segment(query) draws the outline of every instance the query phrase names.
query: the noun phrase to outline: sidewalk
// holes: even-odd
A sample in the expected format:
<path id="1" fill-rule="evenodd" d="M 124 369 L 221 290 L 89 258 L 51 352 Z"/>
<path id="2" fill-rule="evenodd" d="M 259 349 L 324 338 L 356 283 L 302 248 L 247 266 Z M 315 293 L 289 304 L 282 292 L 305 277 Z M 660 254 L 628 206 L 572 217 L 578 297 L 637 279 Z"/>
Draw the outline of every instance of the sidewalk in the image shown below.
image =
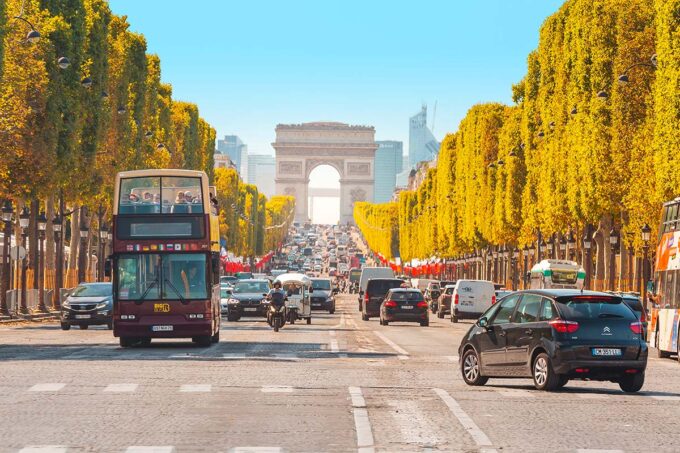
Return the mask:
<path id="1" fill-rule="evenodd" d="M 12 316 L 5 315 L 0 315 L 0 325 L 5 324 L 17 323 L 30 322 L 37 322 L 50 321 L 57 320 L 59 316 L 59 311 L 50 311 L 47 313 L 43 313 L 35 311 L 31 311 L 29 314 L 11 315 Z"/>

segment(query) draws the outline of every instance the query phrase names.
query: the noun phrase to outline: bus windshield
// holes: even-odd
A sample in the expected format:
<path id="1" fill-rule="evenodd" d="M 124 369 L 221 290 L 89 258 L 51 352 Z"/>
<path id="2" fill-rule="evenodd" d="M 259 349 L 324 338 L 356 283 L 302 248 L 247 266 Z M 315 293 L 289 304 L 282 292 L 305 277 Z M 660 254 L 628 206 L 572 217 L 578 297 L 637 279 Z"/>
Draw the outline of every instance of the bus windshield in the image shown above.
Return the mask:
<path id="1" fill-rule="evenodd" d="M 208 299 L 208 292 L 206 276 L 206 254 L 169 253 L 169 254 L 125 254 L 120 256 L 117 261 L 117 293 L 120 300 L 173 300 Z"/>
<path id="2" fill-rule="evenodd" d="M 167 177 L 152 176 L 148 177 L 121 178 L 120 188 L 119 207 L 118 213 L 123 214 L 158 214 L 165 213 L 190 214 L 203 213 L 203 196 L 201 188 L 201 179 L 197 177 Z"/>
<path id="3" fill-rule="evenodd" d="M 553 283 L 558 284 L 576 284 L 578 275 L 578 272 L 575 270 L 560 270 L 554 269 L 556 270 L 552 270 L 551 278 Z"/>

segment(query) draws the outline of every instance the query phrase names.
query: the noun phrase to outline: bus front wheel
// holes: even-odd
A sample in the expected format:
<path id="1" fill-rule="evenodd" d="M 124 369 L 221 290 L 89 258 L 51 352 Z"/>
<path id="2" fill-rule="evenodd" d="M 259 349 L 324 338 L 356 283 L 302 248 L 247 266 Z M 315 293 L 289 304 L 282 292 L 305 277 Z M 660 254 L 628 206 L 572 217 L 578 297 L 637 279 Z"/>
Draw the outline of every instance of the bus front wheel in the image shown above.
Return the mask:
<path id="1" fill-rule="evenodd" d="M 203 347 L 207 347 L 211 345 L 213 343 L 212 340 L 212 336 L 208 335 L 204 335 L 206 336 L 202 336 L 194 337 L 193 336 L 192 341 L 198 345 Z"/>

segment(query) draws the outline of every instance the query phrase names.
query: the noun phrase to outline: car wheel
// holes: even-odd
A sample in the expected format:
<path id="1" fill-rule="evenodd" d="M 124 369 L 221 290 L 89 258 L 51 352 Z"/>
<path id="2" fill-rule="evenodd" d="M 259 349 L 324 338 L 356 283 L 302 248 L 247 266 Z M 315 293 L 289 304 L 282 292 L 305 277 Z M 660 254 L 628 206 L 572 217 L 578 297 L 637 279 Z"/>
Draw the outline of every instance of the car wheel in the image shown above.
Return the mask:
<path id="1" fill-rule="evenodd" d="M 108 330 L 113 330 L 113 322 L 109 322 L 108 324 L 107 322 L 107 326 Z"/>
<path id="2" fill-rule="evenodd" d="M 557 388 L 561 388 L 565 386 L 569 381 L 569 379 L 568 377 L 564 375 L 560 375 L 559 378 L 558 385 L 557 383 Z"/>
<path id="3" fill-rule="evenodd" d="M 80 327 L 79 328 L 82 330 L 86 330 L 90 327 L 87 325 L 82 324 L 78 326 Z"/>
<path id="4" fill-rule="evenodd" d="M 383 324 L 384 326 L 388 326 L 389 325 L 389 321 L 385 320 L 383 320 Z"/>
<path id="5" fill-rule="evenodd" d="M 199 346 L 203 347 L 207 347 L 211 345 L 212 343 L 212 336 L 208 335 L 203 335 L 196 337 L 192 338 L 192 341 L 198 345 Z"/>
<path id="6" fill-rule="evenodd" d="M 480 386 L 485 385 L 489 378 L 481 375 L 481 365 L 479 357 L 474 349 L 468 349 L 465 353 L 461 362 L 461 372 L 465 383 L 471 386 Z"/>
<path id="7" fill-rule="evenodd" d="M 306 320 L 306 324 L 309 325 L 311 324 L 311 317 L 308 317 Z"/>
<path id="8" fill-rule="evenodd" d="M 60 325 L 62 330 L 66 330 L 64 331 L 70 330 L 71 326 L 69 323 L 65 323 L 63 321 Z"/>
<path id="9" fill-rule="evenodd" d="M 627 393 L 634 393 L 639 391 L 643 387 L 645 378 L 645 372 L 640 372 L 632 375 L 627 375 L 620 379 L 619 383 L 620 389 Z"/>
<path id="10" fill-rule="evenodd" d="M 220 331 L 218 330 L 216 334 L 212 336 L 212 342 L 215 343 L 219 343 L 220 339 Z"/>
<path id="11" fill-rule="evenodd" d="M 152 339 L 148 337 L 147 337 L 140 339 L 139 344 L 140 342 L 140 346 L 145 347 L 147 347 L 151 345 Z"/>
<path id="12" fill-rule="evenodd" d="M 362 313 L 361 319 L 364 321 L 369 321 L 370 317 L 367 315 Z"/>
<path id="13" fill-rule="evenodd" d="M 438 310 L 437 315 L 438 318 L 440 319 L 444 319 L 445 315 L 443 310 Z"/>
<path id="14" fill-rule="evenodd" d="M 549 357 L 546 353 L 540 353 L 535 359 L 532 368 L 532 372 L 534 383 L 536 389 L 550 391 L 556 389 L 558 386 L 560 378 L 555 372 L 552 367 L 551 361 Z"/>
<path id="15" fill-rule="evenodd" d="M 330 311 L 329 309 L 329 314 L 331 314 L 331 315 L 335 313 L 335 309 L 331 309 Z"/>
<path id="16" fill-rule="evenodd" d="M 128 348 L 133 346 L 137 341 L 135 338 L 129 337 L 120 337 L 119 339 L 119 343 L 122 348 Z"/>
<path id="17" fill-rule="evenodd" d="M 454 323 L 458 323 L 458 318 L 457 316 L 452 314 L 451 317 L 451 322 Z"/>
<path id="18" fill-rule="evenodd" d="M 429 325 L 429 320 L 424 320 L 426 321 L 421 321 L 420 324 L 421 327 L 428 327 Z"/>
<path id="19" fill-rule="evenodd" d="M 657 330 L 655 337 L 655 348 L 657 352 L 657 358 L 668 358 L 672 355 L 668 352 L 662 351 L 659 346 L 659 331 Z"/>

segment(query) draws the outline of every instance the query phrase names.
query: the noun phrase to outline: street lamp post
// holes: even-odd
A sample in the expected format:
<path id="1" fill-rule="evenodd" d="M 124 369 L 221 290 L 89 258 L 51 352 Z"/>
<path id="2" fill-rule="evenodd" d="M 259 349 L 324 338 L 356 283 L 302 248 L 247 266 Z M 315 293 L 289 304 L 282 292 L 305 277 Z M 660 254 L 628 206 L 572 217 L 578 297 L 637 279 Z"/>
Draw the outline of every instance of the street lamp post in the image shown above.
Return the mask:
<path id="1" fill-rule="evenodd" d="M 523 256 L 524 260 L 523 271 L 522 275 L 523 289 L 526 289 L 527 285 L 527 278 L 526 278 L 528 271 L 528 266 L 529 248 L 526 244 L 522 251 Z"/>
<path id="2" fill-rule="evenodd" d="M 513 291 L 516 291 L 518 286 L 517 271 L 517 263 L 519 255 L 519 250 L 515 247 L 513 247 L 512 252 L 512 287 Z"/>
<path id="3" fill-rule="evenodd" d="M 494 248 L 494 249 L 492 253 L 493 258 L 492 273 L 492 281 L 497 282 L 498 280 L 498 256 L 499 254 L 497 248 Z"/>
<path id="4" fill-rule="evenodd" d="M 88 255 L 88 251 L 86 250 L 87 244 L 87 240 L 89 233 L 89 229 L 85 224 L 81 224 L 79 231 L 80 237 L 80 244 L 81 250 L 85 250 L 85 253 L 79 252 L 78 275 L 78 284 L 86 281 L 86 271 Z"/>
<path id="5" fill-rule="evenodd" d="M 507 284 L 508 276 L 509 253 L 509 251 L 508 246 L 504 246 L 503 249 L 503 284 L 505 285 Z"/>
<path id="6" fill-rule="evenodd" d="M 610 245 L 610 252 L 609 281 L 610 279 L 609 288 L 611 291 L 615 290 L 616 264 L 615 266 L 616 252 L 616 248 L 619 240 L 618 233 L 614 227 L 612 227 L 609 237 Z"/>
<path id="7" fill-rule="evenodd" d="M 62 216 L 58 214 L 52 220 L 52 226 L 55 237 L 56 252 L 55 255 L 55 285 L 52 303 L 54 310 L 60 310 L 60 291 L 63 284 L 63 268 L 62 225 L 63 220 Z"/>
<path id="8" fill-rule="evenodd" d="M 649 243 L 651 236 L 651 229 L 648 224 L 644 224 L 641 230 L 642 239 L 643 243 L 643 280 L 642 285 L 643 305 L 646 310 L 648 300 L 646 287 L 650 277 L 648 262 Z"/>
<path id="9" fill-rule="evenodd" d="M 44 244 L 46 232 L 47 219 L 44 212 L 41 212 L 37 219 L 39 238 L 39 260 L 38 273 L 39 295 L 38 310 L 44 313 L 48 311 L 45 302 L 45 256 Z"/>
<path id="10" fill-rule="evenodd" d="M 11 233 L 13 210 L 11 201 L 7 200 L 2 209 L 2 220 L 4 224 L 4 230 L 2 264 L 2 278 L 0 288 L 0 312 L 5 315 L 9 315 L 9 308 L 7 298 L 7 292 L 9 291 L 10 283 L 10 264 L 9 255 L 11 243 Z"/>
<path id="11" fill-rule="evenodd" d="M 586 273 L 584 285 L 585 289 L 590 289 L 591 283 L 591 269 L 592 263 L 591 252 L 592 240 L 589 229 L 587 227 L 582 241 L 583 243 L 583 247 L 585 254 L 585 273 Z"/>
<path id="12" fill-rule="evenodd" d="M 560 252 L 558 259 L 560 258 L 567 259 L 566 251 L 567 247 L 567 242 L 564 236 L 563 235 L 559 242 L 559 246 Z"/>
<path id="13" fill-rule="evenodd" d="M 27 275 L 27 266 L 26 253 L 21 260 L 20 267 L 21 271 L 20 306 L 19 311 L 23 314 L 28 314 L 28 310 L 26 301 Z M 28 235 L 26 230 L 28 229 L 30 222 L 30 213 L 27 207 L 24 207 L 19 217 L 19 223 L 21 231 L 22 243 L 22 247 L 26 250 L 27 237 Z"/>
<path id="14" fill-rule="evenodd" d="M 576 240 L 572 230 L 571 230 L 567 239 L 569 254 L 567 258 L 572 261 L 575 261 L 576 244 Z"/>

